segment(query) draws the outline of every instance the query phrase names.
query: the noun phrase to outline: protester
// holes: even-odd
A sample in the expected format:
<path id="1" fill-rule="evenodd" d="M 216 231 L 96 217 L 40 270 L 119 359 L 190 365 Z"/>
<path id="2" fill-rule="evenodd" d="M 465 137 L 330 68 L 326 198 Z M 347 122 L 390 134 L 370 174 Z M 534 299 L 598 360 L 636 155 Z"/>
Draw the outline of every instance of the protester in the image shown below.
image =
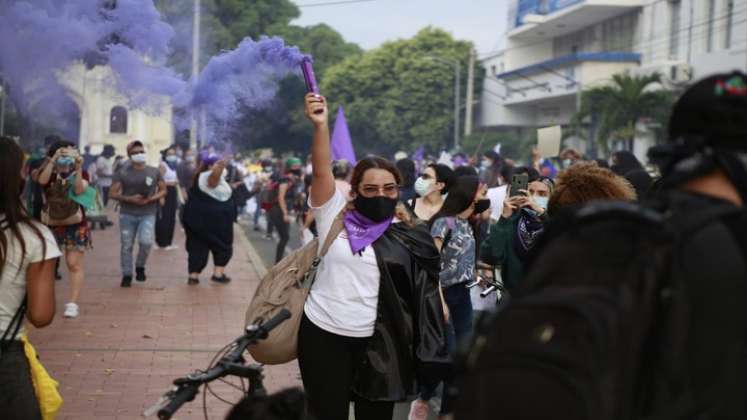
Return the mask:
<path id="1" fill-rule="evenodd" d="M 499 154 L 492 150 L 484 151 L 480 166 L 481 180 L 490 188 L 498 186 L 506 181 L 500 179 L 501 169 L 504 163 L 503 160 Z"/>
<path id="2" fill-rule="evenodd" d="M 199 285 L 199 276 L 206 266 L 211 253 L 214 266 L 211 281 L 223 284 L 229 283 L 232 279 L 225 274 L 225 269 L 233 254 L 233 227 L 236 209 L 232 199 L 233 190 L 226 180 L 226 169 L 228 162 L 209 152 L 201 152 L 200 163 L 191 187 L 184 207 L 183 224 L 186 236 L 186 247 L 188 254 L 188 285 Z"/>
<path id="3" fill-rule="evenodd" d="M 300 159 L 292 157 L 287 159 L 285 167 L 286 173 L 270 183 L 270 197 L 265 205 L 270 208 L 267 212 L 268 220 L 268 235 L 272 226 L 278 233 L 279 239 L 276 249 L 275 262 L 279 262 L 283 257 L 285 253 L 285 249 L 290 238 L 289 234 L 290 224 L 292 220 L 290 213 L 292 203 L 294 203 L 297 190 L 296 188 L 303 185 L 301 184 L 302 168 L 302 163 Z"/>
<path id="4" fill-rule="evenodd" d="M 156 220 L 155 229 L 155 240 L 157 247 L 169 251 L 179 248 L 173 244 L 174 233 L 176 222 L 176 214 L 178 206 L 179 187 L 179 183 L 176 170 L 178 164 L 179 158 L 176 154 L 176 148 L 172 146 L 161 151 L 162 159 L 159 166 L 160 174 L 166 186 L 166 195 L 159 200 L 159 207 Z"/>
<path id="5" fill-rule="evenodd" d="M 403 178 L 403 184 L 400 189 L 400 200 L 405 203 L 417 197 L 417 194 L 414 187 L 416 180 L 416 166 L 412 159 L 407 158 L 407 155 L 402 152 L 397 152 L 403 154 L 402 158 L 396 160 L 396 166 Z"/>
<path id="6" fill-rule="evenodd" d="M 181 196 L 186 199 L 188 191 L 191 187 L 196 170 L 196 157 L 195 152 L 191 149 L 187 149 L 184 153 L 183 159 L 178 164 L 176 170 L 180 188 L 181 188 Z"/>
<path id="7" fill-rule="evenodd" d="M 36 181 L 43 187 L 45 202 L 41 216 L 42 222 L 52 230 L 60 248 L 64 253 L 66 265 L 70 275 L 71 291 L 70 300 L 65 306 L 64 316 L 68 318 L 76 318 L 80 311 L 77 302 L 83 287 L 85 277 L 83 260 L 85 251 L 91 248 L 91 234 L 85 214 L 85 210 L 78 201 L 72 199 L 70 195 L 81 196 L 88 186 L 88 174 L 82 168 L 83 161 L 74 148 L 73 143 L 61 141 L 52 145 L 47 153 L 48 159 L 40 168 L 36 176 Z"/>
<path id="8" fill-rule="evenodd" d="M 562 151 L 559 156 L 561 160 L 562 168 L 564 169 L 568 168 L 574 164 L 583 161 L 583 155 L 575 149 L 571 148 L 567 148 Z"/>
<path id="9" fill-rule="evenodd" d="M 90 145 L 86 145 L 85 147 L 84 145 L 84 152 L 81 156 L 82 160 L 82 164 L 83 168 L 87 170 L 87 169 L 90 165 L 96 161 L 97 157 L 91 154 L 91 149 Z"/>
<path id="10" fill-rule="evenodd" d="M 515 169 L 515 174 L 527 174 L 529 178 L 527 191 L 519 191 L 518 195 L 511 196 L 510 187 L 507 192 L 508 197 L 504 200 L 501 218 L 490 228 L 487 240 L 482 243 L 480 255 L 482 261 L 493 266 L 500 266 L 503 285 L 509 290 L 517 286 L 524 270 L 523 262 L 542 233 L 545 216 L 548 206 L 548 201 L 553 193 L 554 183 L 551 178 L 539 176 L 536 170 L 524 167 Z"/>
<path id="11" fill-rule="evenodd" d="M 97 185 L 101 191 L 104 208 L 108 205 L 110 188 L 111 188 L 114 171 L 114 167 L 112 159 L 115 155 L 115 147 L 107 143 L 104 147 L 103 151 L 100 156 L 96 159 L 95 163 L 97 179 Z"/>
<path id="12" fill-rule="evenodd" d="M 615 151 L 611 157 L 611 164 L 610 168 L 614 173 L 627 179 L 632 184 L 636 191 L 637 196 L 641 198 L 645 197 L 649 192 L 653 183 L 653 179 L 638 160 L 633 153 L 626 151 Z"/>
<path id="13" fill-rule="evenodd" d="M 414 183 L 414 188 L 419 198 L 414 198 L 405 202 L 417 218 L 423 221 L 429 221 L 441 208 L 452 184 L 454 180 L 454 172 L 448 166 L 441 164 L 430 164 L 425 169 L 421 175 Z"/>
<path id="14" fill-rule="evenodd" d="M 440 284 L 444 300 L 447 306 L 454 332 L 453 340 L 459 342 L 469 335 L 472 328 L 473 310 L 469 289 L 464 286 L 476 279 L 476 233 L 469 219 L 474 214 L 480 214 L 491 206 L 489 200 L 485 198 L 486 186 L 480 182 L 477 176 L 462 176 L 455 179 L 449 189 L 448 196 L 440 209 L 429 221 L 431 234 L 437 247 L 441 251 Z M 419 398 L 412 402 L 409 420 L 426 420 L 429 409 L 428 401 L 434 396 L 437 383 L 425 383 L 421 385 Z M 451 414 L 452 402 L 448 392 L 451 380 L 447 379 L 444 388 L 444 394 L 441 400 L 440 417 L 445 418 Z M 451 343 L 452 351 L 456 348 L 456 343 Z"/>
<path id="15" fill-rule="evenodd" d="M 26 334 L 24 316 L 35 328 L 43 328 L 51 323 L 55 314 L 54 273 L 56 261 L 61 254 L 54 236 L 47 227 L 29 217 L 21 199 L 21 193 L 25 181 L 21 176 L 24 160 L 24 153 L 12 138 L 0 137 L 0 227 L 0 315 L 0 398 L 0 412 L 5 419 L 42 419 L 40 408 L 32 381 L 29 363 L 19 336 Z"/>
<path id="16" fill-rule="evenodd" d="M 634 189 L 626 179 L 605 168 L 600 168 L 593 162 L 584 162 L 576 164 L 560 173 L 556 181 L 556 189 L 549 199 L 547 210 L 550 216 L 559 212 L 564 208 L 577 207 L 592 201 L 608 200 L 635 201 L 637 197 Z"/>
<path id="17" fill-rule="evenodd" d="M 147 279 L 145 268 L 150 251 L 154 241 L 155 220 L 159 201 L 166 196 L 166 186 L 158 168 L 146 164 L 147 159 L 143 142 L 136 140 L 128 144 L 127 151 L 130 161 L 114 174 L 110 197 L 120 202 L 120 260 L 122 276 L 121 287 L 131 287 L 133 265 L 132 256 L 135 240 L 138 241 L 139 246 L 135 264 L 136 280 L 141 282 Z"/>
<path id="18" fill-rule="evenodd" d="M 332 168 L 332 172 L 335 179 L 336 188 L 342 193 L 345 198 L 350 198 L 350 190 L 351 188 L 349 180 L 351 171 L 351 167 L 349 162 L 345 160 L 339 160 L 333 162 Z"/>
<path id="19" fill-rule="evenodd" d="M 346 232 L 340 232 L 322 261 L 306 304 L 299 334 L 299 364 L 311 414 L 315 418 L 329 420 L 348 420 L 349 401 L 354 400 L 356 420 L 384 420 L 392 418 L 394 402 L 403 400 L 415 392 L 416 380 L 426 373 L 430 365 L 449 361 L 445 345 L 445 323 L 438 290 L 438 251 L 425 229 L 412 227 L 405 208 L 398 206 L 398 189 L 402 177 L 391 162 L 375 157 L 363 159 L 355 167 L 351 181 L 353 201 L 349 203 L 335 187 L 331 167 L 328 113 L 325 98 L 310 93 L 306 98 L 306 114 L 315 127 L 312 150 L 313 174 L 310 202 L 317 223 L 321 244 L 342 216 Z"/>
<path id="20" fill-rule="evenodd" d="M 542 176 L 552 178 L 556 177 L 558 172 L 555 166 L 551 160 L 542 157 L 539 150 L 539 146 L 534 146 L 532 149 L 532 167 Z"/>

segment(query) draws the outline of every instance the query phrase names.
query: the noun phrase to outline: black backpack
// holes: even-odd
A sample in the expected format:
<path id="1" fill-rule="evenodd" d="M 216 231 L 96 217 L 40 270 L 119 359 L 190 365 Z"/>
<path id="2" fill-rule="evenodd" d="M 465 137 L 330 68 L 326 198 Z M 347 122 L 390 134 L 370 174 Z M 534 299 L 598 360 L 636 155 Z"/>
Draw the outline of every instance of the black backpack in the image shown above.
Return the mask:
<path id="1" fill-rule="evenodd" d="M 628 203 L 593 203 L 549 225 L 527 266 L 528 273 L 512 297 L 502 302 L 498 311 L 478 324 L 474 340 L 462 349 L 457 418 L 474 420 L 489 419 L 576 420 L 731 419 L 744 418 L 744 414 L 724 416 L 711 413 L 715 402 L 731 384 L 735 365 L 744 360 L 744 324 L 736 327 L 734 344 L 723 349 L 723 359 L 707 361 L 722 379 L 705 390 L 693 385 L 693 364 L 688 341 L 693 314 L 692 299 L 698 299 L 687 290 L 692 281 L 708 281 L 703 272 L 747 283 L 747 270 L 738 244 L 719 218 L 739 210 L 732 206 L 690 208 L 688 212 L 670 212 L 666 207 L 653 210 Z M 745 412 L 744 396 L 739 402 L 729 412 Z M 677 219 L 670 214 L 688 214 Z"/>

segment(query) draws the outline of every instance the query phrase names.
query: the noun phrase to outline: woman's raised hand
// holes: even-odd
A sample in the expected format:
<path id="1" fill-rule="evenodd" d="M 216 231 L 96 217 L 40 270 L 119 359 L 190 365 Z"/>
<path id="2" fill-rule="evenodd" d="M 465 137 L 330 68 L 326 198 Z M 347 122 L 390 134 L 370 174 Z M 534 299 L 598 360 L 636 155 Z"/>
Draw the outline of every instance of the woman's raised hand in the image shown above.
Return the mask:
<path id="1" fill-rule="evenodd" d="M 316 127 L 325 126 L 328 122 L 328 111 L 326 98 L 320 95 L 313 93 L 308 93 L 305 98 L 305 115 Z"/>

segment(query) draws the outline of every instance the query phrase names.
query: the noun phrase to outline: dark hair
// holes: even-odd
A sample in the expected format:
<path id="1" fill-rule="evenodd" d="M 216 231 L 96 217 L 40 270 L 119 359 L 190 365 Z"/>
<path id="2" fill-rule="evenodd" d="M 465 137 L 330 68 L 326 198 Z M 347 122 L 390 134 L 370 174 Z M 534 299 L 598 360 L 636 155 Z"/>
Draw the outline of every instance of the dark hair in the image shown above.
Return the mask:
<path id="1" fill-rule="evenodd" d="M 454 177 L 469 176 L 478 176 L 478 172 L 477 169 L 471 166 L 461 166 L 457 168 L 453 171 L 453 173 Z"/>
<path id="2" fill-rule="evenodd" d="M 26 244 L 20 229 L 20 224 L 26 224 L 37 236 L 42 244 L 42 253 L 46 256 L 46 242 L 40 229 L 33 223 L 26 210 L 21 196 L 23 181 L 21 174 L 24 163 L 24 153 L 15 141 L 8 137 L 2 136 L 0 140 L 0 214 L 4 215 L 4 219 L 0 223 L 0 232 L 7 231 L 17 239 L 21 248 L 21 260 L 25 258 L 27 251 Z M 0 274 L 2 274 L 7 261 L 10 236 L 4 233 L 0 233 Z"/>
<path id="3" fill-rule="evenodd" d="M 397 184 L 402 186 L 402 176 L 396 166 L 386 159 L 376 156 L 372 156 L 363 159 L 357 163 L 353 171 L 351 182 L 351 191 L 358 193 L 358 188 L 366 171 L 370 169 L 381 169 L 390 172 L 394 177 Z"/>
<path id="4" fill-rule="evenodd" d="M 416 178 L 416 169 L 415 164 L 412 160 L 408 158 L 404 158 L 397 161 L 396 166 L 400 172 L 403 178 L 402 187 L 408 188 L 413 186 L 415 182 Z"/>
<path id="5" fill-rule="evenodd" d="M 528 181 L 529 183 L 537 181 L 540 179 L 540 173 L 535 169 L 530 167 L 523 166 L 519 167 L 516 167 L 513 172 L 513 175 L 517 175 L 524 174 L 528 175 Z"/>
<path id="6" fill-rule="evenodd" d="M 441 192 L 442 196 L 450 191 L 449 190 L 453 184 L 454 180 L 456 176 L 454 171 L 450 168 L 443 164 L 434 163 L 427 166 L 433 169 L 436 174 L 436 182 L 440 182 L 446 184 Z"/>
<path id="7" fill-rule="evenodd" d="M 135 140 L 131 142 L 126 146 L 126 151 L 129 157 L 130 153 L 130 150 L 135 147 L 140 147 L 144 148 L 144 144 L 140 141 L 139 140 Z"/>
<path id="8" fill-rule="evenodd" d="M 502 160 L 500 155 L 493 150 L 488 150 L 483 153 L 483 156 L 493 160 L 493 167 L 496 167 L 500 165 Z"/>
<path id="9" fill-rule="evenodd" d="M 174 145 L 172 145 L 160 151 L 161 156 L 162 160 L 165 160 L 169 150 L 177 151 Z"/>
<path id="10" fill-rule="evenodd" d="M 628 151 L 622 150 L 624 151 L 617 151 L 612 154 L 612 158 L 614 162 L 610 169 L 618 175 L 623 176 L 629 172 L 636 170 L 643 170 L 643 167 L 634 154 Z"/>
<path id="11" fill-rule="evenodd" d="M 603 159 L 594 159 L 594 162 L 600 167 L 609 169 L 609 164 L 607 160 Z"/>
<path id="12" fill-rule="evenodd" d="M 50 145 L 47 152 L 47 156 L 51 158 L 57 151 L 58 150 L 62 148 L 75 147 L 75 145 L 71 142 L 63 140 L 59 140 L 57 141 L 56 141 Z"/>
<path id="13" fill-rule="evenodd" d="M 480 184 L 478 176 L 467 175 L 455 178 L 448 195 L 441 208 L 429 221 L 430 226 L 438 219 L 444 217 L 453 217 L 466 210 L 473 203 Z"/>
<path id="14" fill-rule="evenodd" d="M 106 144 L 103 148 L 102 155 L 108 158 L 114 156 L 115 154 L 115 150 L 114 146 L 110 144 Z"/>
<path id="15" fill-rule="evenodd" d="M 48 147 L 53 144 L 62 141 L 62 138 L 57 135 L 49 135 L 44 138 L 44 146 Z"/>
<path id="16" fill-rule="evenodd" d="M 337 160 L 333 162 L 332 167 L 333 177 L 336 179 L 346 179 L 350 173 L 351 167 L 350 163 L 346 160 Z"/>

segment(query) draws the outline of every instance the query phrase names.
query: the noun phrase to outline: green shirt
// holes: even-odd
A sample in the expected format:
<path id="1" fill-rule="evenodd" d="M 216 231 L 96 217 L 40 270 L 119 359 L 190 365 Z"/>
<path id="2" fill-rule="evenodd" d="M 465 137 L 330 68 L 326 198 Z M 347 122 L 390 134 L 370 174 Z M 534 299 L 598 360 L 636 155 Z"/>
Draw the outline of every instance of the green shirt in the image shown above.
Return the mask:
<path id="1" fill-rule="evenodd" d="M 507 289 L 512 289 L 517 286 L 523 275 L 523 264 L 517 255 L 514 248 L 515 234 L 520 213 L 517 211 L 508 219 L 502 217 L 500 220 L 490 227 L 489 236 L 481 245 L 480 254 L 482 260 L 488 264 L 501 267 L 501 274 L 503 282 Z"/>

